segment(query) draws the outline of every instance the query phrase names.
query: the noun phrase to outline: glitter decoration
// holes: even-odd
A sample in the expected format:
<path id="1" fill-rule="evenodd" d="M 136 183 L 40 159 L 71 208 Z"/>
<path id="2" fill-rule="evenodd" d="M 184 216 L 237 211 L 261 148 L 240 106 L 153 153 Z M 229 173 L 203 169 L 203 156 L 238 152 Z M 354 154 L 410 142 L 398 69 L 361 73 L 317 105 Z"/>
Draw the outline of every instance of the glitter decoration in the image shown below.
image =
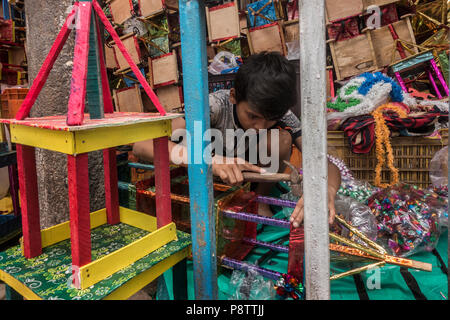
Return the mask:
<path id="1" fill-rule="evenodd" d="M 377 220 L 378 234 L 377 242 L 387 249 L 394 255 L 398 257 L 405 257 L 418 252 L 425 251 L 431 251 L 435 248 L 441 232 L 440 217 L 445 215 L 448 210 L 448 198 L 442 196 L 430 189 L 421 189 L 415 186 L 400 183 L 392 187 L 381 190 L 368 199 L 368 205 L 371 209 Z"/>

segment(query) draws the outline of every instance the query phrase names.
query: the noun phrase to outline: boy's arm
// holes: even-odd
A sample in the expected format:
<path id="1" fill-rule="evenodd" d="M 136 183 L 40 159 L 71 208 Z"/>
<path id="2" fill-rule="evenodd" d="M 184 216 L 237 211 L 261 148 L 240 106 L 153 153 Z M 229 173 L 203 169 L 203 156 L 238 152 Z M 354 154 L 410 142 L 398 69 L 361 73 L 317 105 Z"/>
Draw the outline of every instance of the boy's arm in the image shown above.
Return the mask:
<path id="1" fill-rule="evenodd" d="M 212 169 L 213 175 L 220 177 L 225 184 L 238 185 L 244 182 L 242 171 L 251 171 L 261 173 L 265 173 L 264 169 L 261 168 L 246 161 L 239 161 L 235 158 L 228 158 L 216 155 L 212 159 Z M 169 140 L 168 145 L 170 163 L 182 166 L 187 167 L 188 163 L 188 155 L 186 146 L 181 143 L 177 144 Z M 154 153 L 153 146 L 153 140 L 147 140 L 145 141 L 135 143 L 133 147 L 133 154 L 139 159 L 144 161 L 153 162 L 153 157 Z M 174 134 L 176 129 L 185 129 L 185 120 L 181 118 L 172 120 L 172 131 Z M 184 139 L 186 138 L 184 134 Z"/>
<path id="2" fill-rule="evenodd" d="M 336 213 L 335 206 L 335 198 L 341 184 L 341 177 L 339 169 L 335 165 L 328 161 L 328 197 L 329 219 L 329 223 L 332 224 Z M 294 227 L 298 227 L 303 220 L 304 208 L 303 195 L 299 200 L 296 207 L 293 212 L 291 216 L 290 220 L 294 225 Z M 301 154 L 302 141 L 302 137 L 300 135 L 294 142 L 295 145 L 299 150 Z"/>
<path id="3" fill-rule="evenodd" d="M 183 166 L 187 166 L 187 151 L 186 147 L 180 144 L 176 144 L 169 139 L 168 144 L 169 156 L 170 156 L 169 160 L 171 164 L 175 164 Z M 138 159 L 149 162 L 153 162 L 154 155 L 153 144 L 153 140 L 147 140 L 138 142 L 133 145 L 133 153 Z M 177 118 L 172 120 L 172 130 L 173 134 L 177 129 L 185 129 L 186 124 L 184 118 Z M 173 148 L 177 148 L 177 152 L 173 152 Z"/>

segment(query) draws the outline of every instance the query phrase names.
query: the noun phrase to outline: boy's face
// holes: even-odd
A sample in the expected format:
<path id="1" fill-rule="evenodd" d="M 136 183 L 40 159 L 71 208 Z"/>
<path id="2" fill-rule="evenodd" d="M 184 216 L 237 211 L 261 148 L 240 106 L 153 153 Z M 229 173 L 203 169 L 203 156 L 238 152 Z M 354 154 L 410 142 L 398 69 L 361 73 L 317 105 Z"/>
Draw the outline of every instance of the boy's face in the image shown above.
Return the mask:
<path id="1" fill-rule="evenodd" d="M 253 129 L 257 130 L 266 129 L 270 128 L 275 125 L 277 121 L 273 120 L 268 120 L 264 118 L 261 114 L 253 110 L 250 106 L 247 101 L 242 101 L 236 104 L 236 100 L 234 93 L 234 89 L 231 89 L 230 94 L 230 99 L 231 103 L 236 105 L 236 111 L 239 122 L 242 126 L 244 130 Z"/>

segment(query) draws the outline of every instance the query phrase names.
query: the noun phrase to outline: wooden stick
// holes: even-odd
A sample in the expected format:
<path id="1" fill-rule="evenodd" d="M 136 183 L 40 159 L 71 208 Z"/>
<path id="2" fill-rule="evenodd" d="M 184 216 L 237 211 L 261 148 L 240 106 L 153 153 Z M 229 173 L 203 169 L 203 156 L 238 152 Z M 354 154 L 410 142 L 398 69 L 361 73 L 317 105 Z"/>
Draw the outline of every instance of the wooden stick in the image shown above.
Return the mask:
<path id="1" fill-rule="evenodd" d="M 35 79 L 25 99 L 15 117 L 18 120 L 22 120 L 29 116 L 29 113 L 45 83 L 51 70 L 69 35 L 72 29 L 68 27 L 73 23 L 78 7 L 79 2 L 76 2 L 72 11 L 68 16 L 65 22 L 56 38 Z"/>
<path id="2" fill-rule="evenodd" d="M 37 178 L 35 156 L 35 148 L 19 144 L 16 145 L 17 155 L 17 160 L 19 181 L 20 197 L 22 219 L 23 241 L 24 256 L 27 258 L 33 258 L 40 255 L 42 252 L 40 227 L 39 206 Z"/>
<path id="3" fill-rule="evenodd" d="M 84 153 L 76 156 L 68 155 L 67 163 L 68 175 L 69 200 L 70 214 L 71 245 L 72 257 L 72 266 L 80 267 L 91 262 L 91 244 L 90 221 L 89 185 L 88 154 Z"/>
<path id="4" fill-rule="evenodd" d="M 73 67 L 71 85 L 70 95 L 68 104 L 67 123 L 69 126 L 80 125 L 83 123 L 84 115 L 86 92 L 86 85 L 88 66 L 89 45 L 91 14 L 92 6 L 90 2 L 83 2 L 79 4 L 79 27 L 77 31 L 73 62 Z"/>
<path id="5" fill-rule="evenodd" d="M 153 141 L 155 153 L 154 161 L 155 171 L 155 179 L 156 197 L 155 195 L 156 205 L 157 227 L 160 228 L 171 222 L 172 222 L 171 205 L 170 178 L 168 143 L 168 137 L 167 136 L 155 139 Z"/>
<path id="6" fill-rule="evenodd" d="M 112 225 L 116 224 L 120 222 L 119 204 L 118 191 L 118 179 L 116 157 L 116 148 L 111 148 L 103 150 L 105 192 L 105 201 L 107 213 L 107 218 L 108 224 Z"/>
<path id="7" fill-rule="evenodd" d="M 150 87 L 147 81 L 142 74 L 132 59 L 119 37 L 117 33 L 107 18 L 99 4 L 94 0 L 92 3 L 95 11 L 104 25 L 109 34 L 111 35 L 117 46 L 123 55 L 130 66 L 132 70 L 147 94 L 159 112 L 163 116 L 167 114 L 160 102 L 158 98 L 154 92 Z"/>

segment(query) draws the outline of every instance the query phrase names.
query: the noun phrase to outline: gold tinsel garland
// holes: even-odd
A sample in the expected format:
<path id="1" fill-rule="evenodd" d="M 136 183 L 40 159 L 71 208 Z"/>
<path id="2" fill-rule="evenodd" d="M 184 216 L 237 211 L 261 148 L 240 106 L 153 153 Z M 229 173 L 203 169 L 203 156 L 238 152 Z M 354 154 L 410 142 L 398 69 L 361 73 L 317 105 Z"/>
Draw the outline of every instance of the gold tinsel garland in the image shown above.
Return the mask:
<path id="1" fill-rule="evenodd" d="M 386 124 L 383 114 L 383 110 L 391 110 L 397 112 L 402 119 L 408 115 L 403 108 L 394 104 L 384 104 L 371 113 L 375 121 L 376 150 L 377 164 L 375 171 L 375 176 L 374 185 L 381 188 L 386 188 L 396 184 L 399 180 L 399 175 L 398 170 L 395 166 L 392 148 L 390 141 L 390 131 Z M 391 182 L 387 184 L 381 182 L 381 172 L 385 161 L 384 154 L 387 153 L 387 165 L 391 172 Z"/>

